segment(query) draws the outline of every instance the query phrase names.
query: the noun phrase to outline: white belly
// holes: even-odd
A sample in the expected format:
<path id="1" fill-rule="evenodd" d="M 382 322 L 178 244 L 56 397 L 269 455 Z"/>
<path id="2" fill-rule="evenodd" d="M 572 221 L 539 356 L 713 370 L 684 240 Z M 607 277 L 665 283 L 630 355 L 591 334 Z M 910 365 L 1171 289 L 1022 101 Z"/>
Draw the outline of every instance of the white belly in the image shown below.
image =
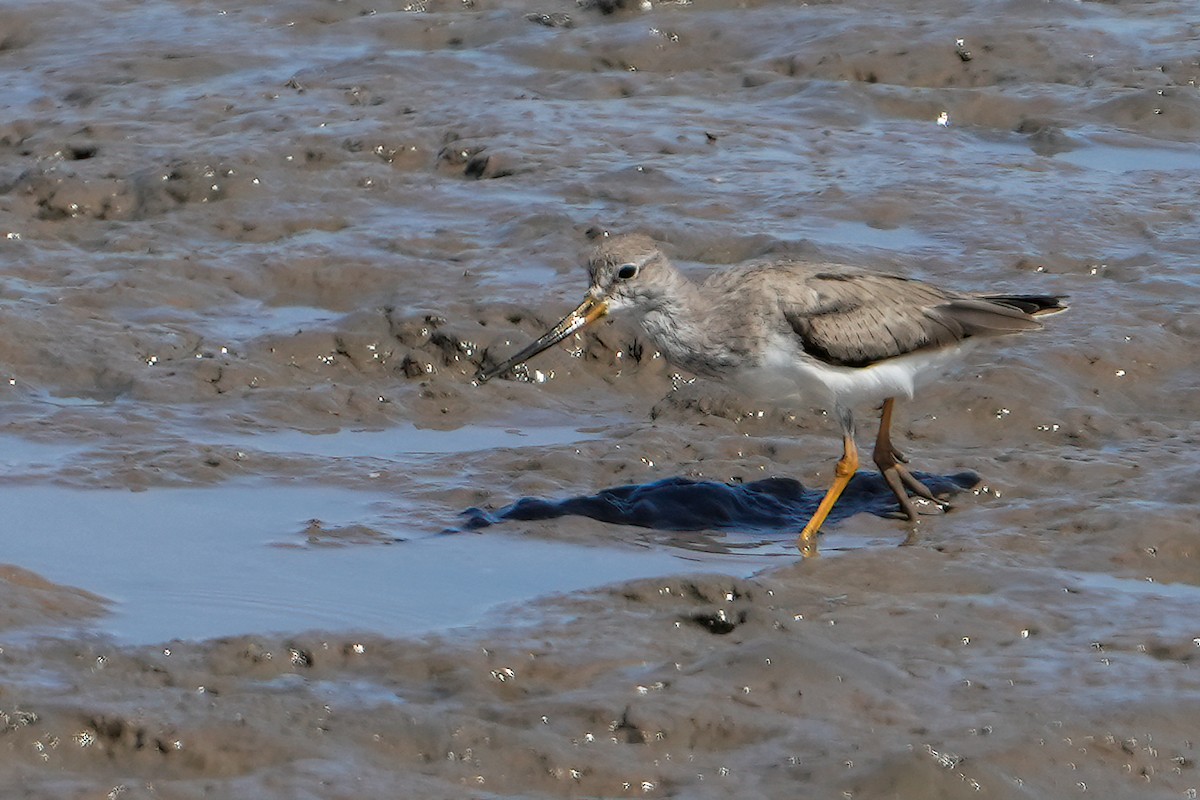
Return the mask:
<path id="1" fill-rule="evenodd" d="M 973 341 L 953 347 L 922 351 L 890 359 L 871 366 L 859 368 L 831 366 L 798 352 L 788 342 L 771 347 L 768 355 L 759 367 L 743 371 L 737 375 L 737 386 L 749 395 L 776 403 L 802 401 L 829 407 L 839 405 L 849 408 L 865 403 L 877 404 L 889 397 L 912 398 L 917 389 L 956 366 Z"/>

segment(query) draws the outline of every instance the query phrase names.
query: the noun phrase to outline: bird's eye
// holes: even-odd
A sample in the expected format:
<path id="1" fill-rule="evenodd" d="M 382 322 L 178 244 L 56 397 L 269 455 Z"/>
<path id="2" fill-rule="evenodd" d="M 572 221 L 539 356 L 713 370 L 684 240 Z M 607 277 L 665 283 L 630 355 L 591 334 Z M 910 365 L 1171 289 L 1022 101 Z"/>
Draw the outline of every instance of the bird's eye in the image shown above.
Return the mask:
<path id="1" fill-rule="evenodd" d="M 637 275 L 638 271 L 637 265 L 630 263 L 621 266 L 616 273 L 616 277 L 620 280 L 627 280 L 631 279 Z"/>

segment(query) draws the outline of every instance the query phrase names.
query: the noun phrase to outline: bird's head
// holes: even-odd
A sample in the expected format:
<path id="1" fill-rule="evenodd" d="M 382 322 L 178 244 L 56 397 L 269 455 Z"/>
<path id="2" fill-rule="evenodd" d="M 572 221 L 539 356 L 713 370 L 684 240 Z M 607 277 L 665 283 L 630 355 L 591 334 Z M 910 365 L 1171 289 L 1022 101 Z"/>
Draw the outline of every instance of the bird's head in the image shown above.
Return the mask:
<path id="1" fill-rule="evenodd" d="M 611 312 L 626 309 L 648 310 L 660 301 L 671 272 L 670 264 L 652 239 L 639 233 L 603 238 L 594 250 L 589 260 L 590 287 L 582 303 L 538 339 L 505 361 L 488 369 L 480 369 L 476 380 L 484 382 L 531 358 Z"/>

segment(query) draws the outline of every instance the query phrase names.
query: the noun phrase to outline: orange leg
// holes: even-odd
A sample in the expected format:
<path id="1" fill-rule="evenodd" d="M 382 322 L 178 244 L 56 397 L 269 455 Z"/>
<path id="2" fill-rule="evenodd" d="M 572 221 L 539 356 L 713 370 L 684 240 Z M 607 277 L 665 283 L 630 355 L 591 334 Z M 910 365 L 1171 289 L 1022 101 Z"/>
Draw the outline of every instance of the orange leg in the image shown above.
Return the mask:
<path id="1" fill-rule="evenodd" d="M 844 434 L 844 453 L 841 459 L 837 462 L 834 480 L 822 500 L 817 510 L 801 532 L 797 544 L 803 557 L 814 557 L 818 555 L 816 539 L 822 525 L 859 465 L 858 454 L 852 431 Z"/>

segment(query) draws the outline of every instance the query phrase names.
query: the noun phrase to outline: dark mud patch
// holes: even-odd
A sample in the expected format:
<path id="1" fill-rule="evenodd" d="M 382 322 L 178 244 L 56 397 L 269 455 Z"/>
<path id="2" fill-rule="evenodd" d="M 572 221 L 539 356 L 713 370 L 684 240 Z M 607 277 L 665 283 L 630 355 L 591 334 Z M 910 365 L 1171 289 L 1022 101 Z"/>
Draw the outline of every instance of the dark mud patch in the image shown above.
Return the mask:
<path id="1" fill-rule="evenodd" d="M 673 476 L 647 484 L 628 485 L 606 489 L 592 495 L 555 500 L 527 497 L 492 512 L 474 507 L 463 512 L 465 529 L 475 530 L 507 521 L 549 520 L 567 516 L 582 516 L 608 523 L 672 531 L 723 530 L 776 533 L 798 532 L 816 510 L 825 491 L 805 488 L 799 481 L 787 478 L 772 478 L 746 483 L 720 483 Z M 899 513 L 894 496 L 880 476 L 859 472 L 851 480 L 827 520 L 835 524 L 865 511 L 883 517 Z M 980 477 L 970 472 L 947 476 L 914 473 L 935 495 L 949 498 L 980 483 Z"/>

